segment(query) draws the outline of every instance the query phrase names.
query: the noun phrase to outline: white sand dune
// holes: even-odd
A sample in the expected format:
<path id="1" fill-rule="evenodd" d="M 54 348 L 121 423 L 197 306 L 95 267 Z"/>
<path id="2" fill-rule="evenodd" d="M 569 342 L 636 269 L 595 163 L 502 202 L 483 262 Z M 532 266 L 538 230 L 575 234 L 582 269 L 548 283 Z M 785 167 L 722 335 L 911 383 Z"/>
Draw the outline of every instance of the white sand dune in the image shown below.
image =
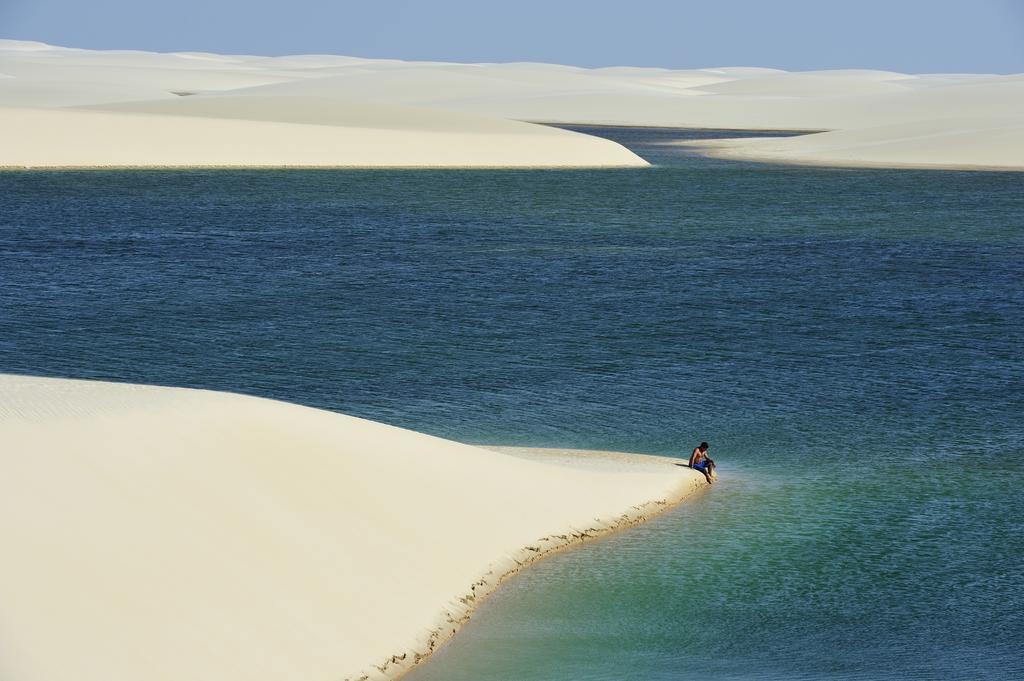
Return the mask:
<path id="1" fill-rule="evenodd" d="M 180 136 L 197 133 L 195 120 L 179 129 L 171 119 L 180 116 L 246 121 L 312 123 L 339 128 L 336 137 L 323 143 L 324 152 L 303 157 L 318 144 L 296 128 L 276 127 L 277 142 L 242 136 L 242 124 L 232 138 L 237 144 L 228 164 L 266 165 L 282 147 L 295 150 L 272 165 L 505 165 L 546 165 L 643 165 L 642 160 L 615 145 L 590 138 L 562 139 L 563 132 L 544 135 L 524 154 L 522 128 L 501 127 L 501 120 L 757 130 L 842 131 L 874 129 L 876 135 L 897 134 L 885 154 L 877 153 L 874 163 L 915 164 L 927 156 L 929 165 L 950 167 L 1006 165 L 1006 119 L 1024 120 L 1024 75 L 914 74 L 858 69 L 798 72 L 752 67 L 725 67 L 683 70 L 623 67 L 593 69 L 536 63 L 466 64 L 369 59 L 330 55 L 260 56 L 77 50 L 21 41 L 0 42 L 0 86 L 0 107 L 64 110 L 84 107 L 164 116 L 132 122 L 123 139 L 115 132 L 104 141 L 107 147 L 130 146 L 151 165 L 181 165 L 181 154 L 166 155 L 168 144 L 146 141 L 158 137 L 173 139 L 189 152 L 192 165 L 224 164 L 225 152 L 215 145 L 208 159 L 202 150 L 205 143 Z M 58 156 L 71 165 L 103 165 L 111 155 L 91 156 L 93 147 L 68 147 L 60 155 L 44 149 L 33 165 L 47 165 Z M 64 118 L 61 124 L 71 131 L 83 126 L 80 136 L 95 133 L 96 117 Z M 811 155 L 789 157 L 801 144 L 773 147 L 772 161 L 810 162 Z M 393 130 L 394 140 L 369 139 L 349 144 L 364 128 Z M 172 102 L 181 95 L 233 98 L 230 102 L 184 104 Z M 416 143 L 411 138 L 425 131 L 444 135 L 449 152 L 440 153 L 437 138 Z M 918 124 L 924 132 L 914 145 L 904 143 L 905 127 Z M 483 149 L 471 150 L 489 124 L 492 137 Z M 733 155 L 768 146 L 733 146 Z M 221 135 L 223 120 L 200 136 Z M 1022 159 L 1011 167 L 1024 167 L 1024 148 L 1011 148 Z M 0 145 L 0 165 L 21 165 L 6 158 Z M 43 117 L 40 137 L 49 133 L 49 119 Z M 947 127 L 966 121 L 970 127 L 960 131 Z M 926 140 L 934 138 L 936 148 L 925 150 Z M 245 135 L 265 132 L 249 127 Z M 375 110 L 385 123 L 373 122 Z M 933 134 L 941 128 L 949 140 Z"/>
<path id="2" fill-rule="evenodd" d="M 0 677 L 6 681 L 112 681 L 120 679 L 215 681 L 391 679 L 441 644 L 500 579 L 547 552 L 639 520 L 704 487 L 703 477 L 667 458 L 627 455 L 511 450 L 514 455 L 472 447 L 360 419 L 273 401 L 216 392 L 0 375 L 0 629 Z"/>

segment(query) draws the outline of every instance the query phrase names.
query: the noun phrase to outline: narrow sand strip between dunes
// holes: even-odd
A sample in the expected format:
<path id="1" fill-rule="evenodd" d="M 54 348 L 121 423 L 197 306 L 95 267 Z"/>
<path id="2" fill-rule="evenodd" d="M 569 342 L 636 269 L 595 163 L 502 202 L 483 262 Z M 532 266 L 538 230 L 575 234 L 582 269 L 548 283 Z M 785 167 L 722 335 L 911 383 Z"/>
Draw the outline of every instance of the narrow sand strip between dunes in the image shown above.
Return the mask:
<path id="1" fill-rule="evenodd" d="M 707 155 L 722 158 L 777 163 L 846 167 L 932 168 L 978 170 L 1024 170 L 1024 123 L 1018 119 L 960 119 L 956 121 L 934 121 L 843 130 L 780 138 L 744 138 L 678 142 L 679 146 L 697 148 Z"/>
<path id="2" fill-rule="evenodd" d="M 645 519 L 706 486 L 701 476 L 669 458 L 559 450 L 487 450 L 340 414 L 270 400 L 210 391 L 0 375 L 0 603 L 0 678 L 11 681 L 115 681 L 120 680 L 269 681 L 395 678 L 442 645 L 500 580 L 552 551 Z"/>

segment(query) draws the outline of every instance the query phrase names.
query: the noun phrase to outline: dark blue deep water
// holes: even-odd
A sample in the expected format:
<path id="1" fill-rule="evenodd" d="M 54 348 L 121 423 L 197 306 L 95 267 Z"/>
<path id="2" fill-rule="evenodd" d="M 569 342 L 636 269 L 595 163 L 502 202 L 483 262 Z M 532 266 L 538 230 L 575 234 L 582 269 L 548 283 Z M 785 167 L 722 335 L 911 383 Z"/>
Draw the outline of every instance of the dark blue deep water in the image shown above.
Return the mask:
<path id="1" fill-rule="evenodd" d="M 695 442 L 709 440 L 724 479 L 710 493 L 640 528 L 544 561 L 497 594 L 450 646 L 413 676 L 419 681 L 511 681 L 749 679 L 1023 679 L 1024 661 L 1024 173 L 815 169 L 705 160 L 660 143 L 687 133 L 606 129 L 658 165 L 652 169 L 575 171 L 33 171 L 0 173 L 0 371 L 224 389 L 314 405 L 470 442 L 625 450 L 686 456 Z"/>

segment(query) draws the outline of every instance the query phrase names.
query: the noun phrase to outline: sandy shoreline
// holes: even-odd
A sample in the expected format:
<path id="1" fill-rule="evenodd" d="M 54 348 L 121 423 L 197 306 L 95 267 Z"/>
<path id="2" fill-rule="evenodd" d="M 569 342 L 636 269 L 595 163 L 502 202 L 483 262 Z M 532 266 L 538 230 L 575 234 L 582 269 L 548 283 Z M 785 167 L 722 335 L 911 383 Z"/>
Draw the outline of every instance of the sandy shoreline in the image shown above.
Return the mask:
<path id="1" fill-rule="evenodd" d="M 428 642 L 427 652 L 413 652 L 411 665 L 407 653 L 392 656 L 382 665 L 374 665 L 388 679 L 400 678 L 420 664 L 425 662 L 459 631 L 470 619 L 479 605 L 510 579 L 531 565 L 554 554 L 577 547 L 588 541 L 604 537 L 640 524 L 675 507 L 695 494 L 706 491 L 708 487 L 701 476 L 690 476 L 692 480 L 664 498 L 644 502 L 631 507 L 616 518 L 595 521 L 590 527 L 573 529 L 565 533 L 543 537 L 531 545 L 522 547 L 496 570 L 483 575 L 460 600 L 466 605 L 466 610 L 457 616 L 446 615 L 433 632 Z M 560 465 L 578 465 L 629 469 L 640 463 L 660 467 L 684 463 L 679 459 L 627 453 L 622 452 L 493 446 L 488 445 L 485 449 L 509 454 L 518 458 Z M 345 681 L 370 681 L 371 675 Z M 566 464 L 567 454 L 574 462 Z"/>
<path id="2" fill-rule="evenodd" d="M 473 447 L 352 417 L 263 399 L 209 391 L 0 375 L 0 541 L 5 548 L 0 583 L 1 676 L 12 681 L 82 681 L 147 678 L 186 678 L 199 680 L 394 679 L 441 646 L 501 581 L 547 554 L 639 522 L 706 487 L 703 477 L 671 458 L 606 453 Z"/>

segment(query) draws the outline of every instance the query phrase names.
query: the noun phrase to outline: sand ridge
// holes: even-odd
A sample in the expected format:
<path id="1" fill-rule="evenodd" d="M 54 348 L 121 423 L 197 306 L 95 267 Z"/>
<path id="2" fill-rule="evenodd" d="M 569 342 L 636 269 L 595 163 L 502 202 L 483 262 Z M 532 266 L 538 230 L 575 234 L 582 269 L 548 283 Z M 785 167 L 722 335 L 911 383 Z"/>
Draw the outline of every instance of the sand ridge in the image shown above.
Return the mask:
<path id="1" fill-rule="evenodd" d="M 232 681 L 394 678 L 435 651 L 503 579 L 548 553 L 639 521 L 706 487 L 703 477 L 671 458 L 539 451 L 492 451 L 339 414 L 264 399 L 208 391 L 17 376 L 0 376 L 0 541 L 6 550 L 0 568 L 0 678 L 16 681 L 106 681 L 133 678 Z"/>

